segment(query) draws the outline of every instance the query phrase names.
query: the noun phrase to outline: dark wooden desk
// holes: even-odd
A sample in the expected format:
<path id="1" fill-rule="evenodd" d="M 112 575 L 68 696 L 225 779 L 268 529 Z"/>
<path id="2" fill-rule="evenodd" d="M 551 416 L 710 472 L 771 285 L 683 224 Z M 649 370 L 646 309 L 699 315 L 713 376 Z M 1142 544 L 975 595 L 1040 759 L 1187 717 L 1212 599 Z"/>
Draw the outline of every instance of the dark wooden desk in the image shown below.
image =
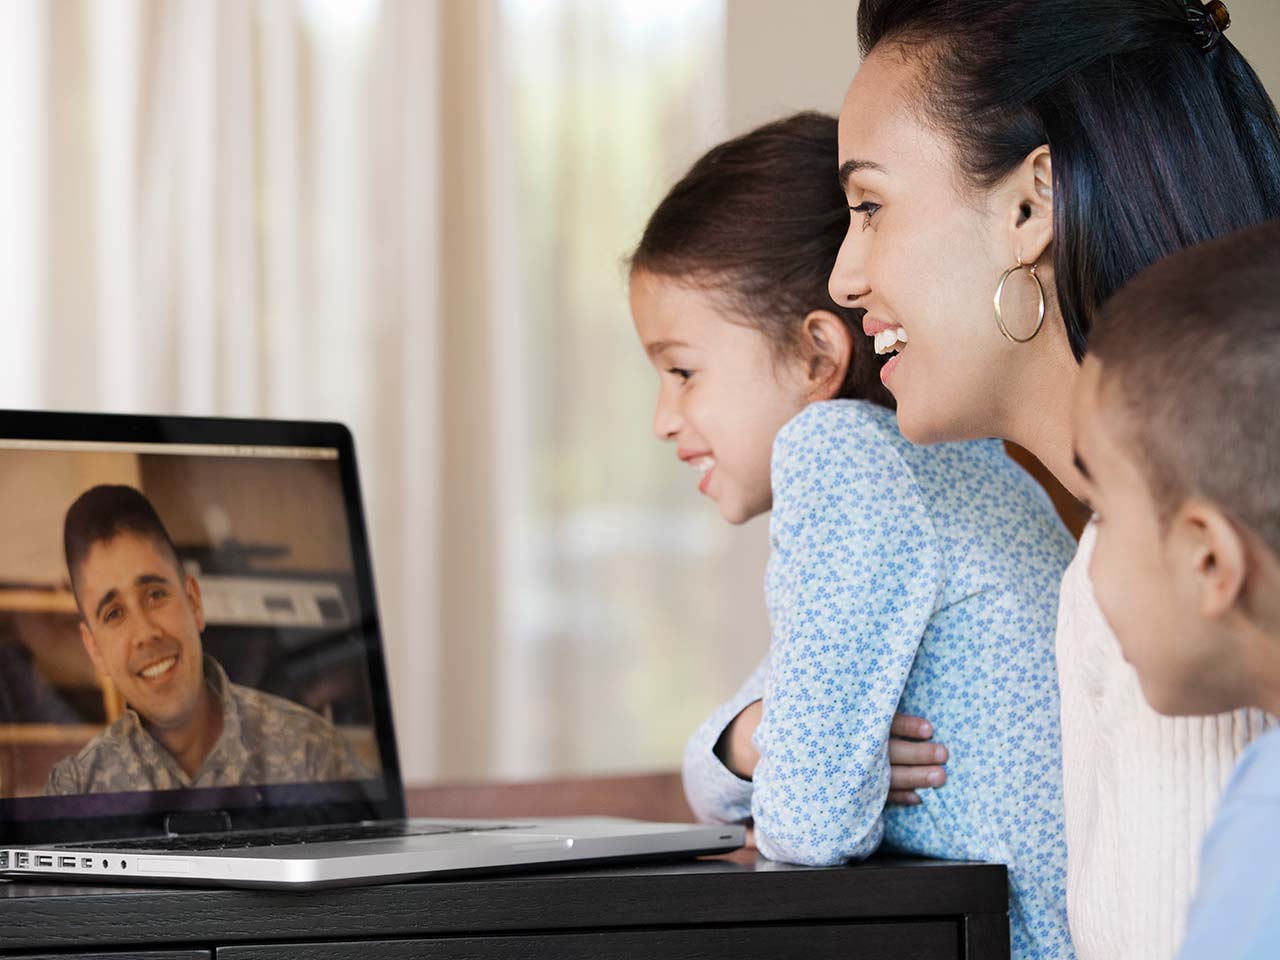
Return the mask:
<path id="1" fill-rule="evenodd" d="M 780 957 L 917 960 L 1008 960 L 1007 874 L 1004 866 L 879 857 L 852 867 L 813 869 L 775 864 L 744 851 L 726 857 L 693 861 L 440 880 L 300 893 L 182 888 L 40 885 L 0 882 L 0 956 L 66 960 L 215 960 L 408 960 L 514 960 L 519 957 L 559 960 L 713 960 L 769 960 Z M 409 811 L 415 815 L 496 817 L 596 813 L 676 820 L 689 819 L 675 775 L 655 775 L 519 785 L 423 788 L 409 791 Z"/>
<path id="2" fill-rule="evenodd" d="M 533 957 L 561 960 L 641 960 L 679 958 L 750 960 L 795 956 L 813 960 L 861 958 L 1008 960 L 1007 880 L 1004 867 L 917 860 L 876 859 L 851 868 L 811 869 L 718 858 L 693 862 L 435 881 L 299 893 L 253 891 L 0 884 L 0 957 L 42 957 L 56 950 L 59 960 L 137 957 L 147 960 L 293 960 L 408 960 L 510 960 Z"/>

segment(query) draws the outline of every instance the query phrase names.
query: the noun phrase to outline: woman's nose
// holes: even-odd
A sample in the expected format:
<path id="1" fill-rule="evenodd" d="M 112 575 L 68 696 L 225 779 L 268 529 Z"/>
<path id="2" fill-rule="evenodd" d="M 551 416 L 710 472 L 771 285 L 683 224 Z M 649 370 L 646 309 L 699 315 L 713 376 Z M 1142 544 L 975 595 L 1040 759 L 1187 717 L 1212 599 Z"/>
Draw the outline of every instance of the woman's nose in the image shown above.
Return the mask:
<path id="1" fill-rule="evenodd" d="M 866 272 L 866 245 L 861 238 L 861 231 L 851 227 L 840 247 L 837 258 L 829 278 L 829 294 L 834 302 L 841 306 L 850 307 L 858 306 L 858 300 L 871 291 Z"/>

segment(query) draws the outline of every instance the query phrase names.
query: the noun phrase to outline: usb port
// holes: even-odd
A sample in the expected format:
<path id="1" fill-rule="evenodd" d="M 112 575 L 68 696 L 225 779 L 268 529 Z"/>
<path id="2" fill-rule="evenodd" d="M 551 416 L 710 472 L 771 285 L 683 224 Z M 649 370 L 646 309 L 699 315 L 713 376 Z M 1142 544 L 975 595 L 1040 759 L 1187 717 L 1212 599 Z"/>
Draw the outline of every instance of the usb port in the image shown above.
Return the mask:
<path id="1" fill-rule="evenodd" d="M 58 866 L 61 868 L 74 868 L 76 865 L 76 858 L 73 856 L 69 857 L 58 857 Z"/>
<path id="2" fill-rule="evenodd" d="M 29 854 L 20 852 L 16 854 L 15 864 L 17 868 L 27 868 L 29 865 Z"/>
<path id="3" fill-rule="evenodd" d="M 9 865 L 9 851 L 0 851 L 0 869 L 7 869 Z"/>
<path id="4" fill-rule="evenodd" d="M 91 869 L 93 864 L 92 858 L 86 857 L 82 857 L 81 860 L 81 867 L 84 869 Z"/>
<path id="5" fill-rule="evenodd" d="M 53 867 L 53 856 L 36 855 L 36 867 Z"/>

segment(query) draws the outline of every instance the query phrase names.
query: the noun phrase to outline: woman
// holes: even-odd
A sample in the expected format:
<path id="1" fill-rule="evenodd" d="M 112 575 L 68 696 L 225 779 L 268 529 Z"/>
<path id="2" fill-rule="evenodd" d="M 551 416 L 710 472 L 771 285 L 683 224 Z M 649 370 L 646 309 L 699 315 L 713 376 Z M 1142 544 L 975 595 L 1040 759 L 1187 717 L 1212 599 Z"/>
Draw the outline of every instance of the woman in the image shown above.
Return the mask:
<path id="1" fill-rule="evenodd" d="M 898 355 L 881 374 L 898 402 L 900 428 L 916 443 L 999 435 L 1029 449 L 1069 488 L 1078 488 L 1069 429 L 1069 400 L 1095 309 L 1133 274 L 1172 251 L 1280 214 L 1280 120 L 1255 74 L 1223 34 L 1229 20 L 1221 3 L 1151 0 L 863 0 L 857 15 L 863 63 L 846 96 L 840 119 L 839 163 L 851 213 L 850 228 L 830 281 L 836 302 L 866 309 L 865 332 L 900 330 Z M 1264 724 L 1257 713 L 1169 721 L 1149 710 L 1093 598 L 1087 575 L 1094 534 L 1088 530 L 1062 586 L 1057 647 L 1061 691 L 1068 860 L 1068 910 L 1080 958 L 1170 957 L 1191 892 L 1200 838 L 1238 753 Z M 898 770 L 894 786 L 911 786 L 910 771 Z M 914 759 L 898 745 L 895 760 Z"/>

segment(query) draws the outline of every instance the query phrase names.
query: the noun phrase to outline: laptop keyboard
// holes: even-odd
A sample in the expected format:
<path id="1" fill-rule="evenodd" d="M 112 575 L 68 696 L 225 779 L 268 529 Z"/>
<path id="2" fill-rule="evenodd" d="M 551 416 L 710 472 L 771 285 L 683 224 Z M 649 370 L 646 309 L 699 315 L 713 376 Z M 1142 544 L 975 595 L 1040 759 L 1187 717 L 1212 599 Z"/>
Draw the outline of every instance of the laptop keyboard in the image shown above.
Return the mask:
<path id="1" fill-rule="evenodd" d="M 211 851 L 345 841 L 427 836 L 460 833 L 490 832 L 520 828 L 518 824 L 489 825 L 481 827 L 426 823 L 373 823 L 322 827 L 303 827 L 277 830 L 184 835 L 121 841 L 104 841 L 81 844 L 62 844 L 57 848 L 130 850 L 137 851 Z"/>

